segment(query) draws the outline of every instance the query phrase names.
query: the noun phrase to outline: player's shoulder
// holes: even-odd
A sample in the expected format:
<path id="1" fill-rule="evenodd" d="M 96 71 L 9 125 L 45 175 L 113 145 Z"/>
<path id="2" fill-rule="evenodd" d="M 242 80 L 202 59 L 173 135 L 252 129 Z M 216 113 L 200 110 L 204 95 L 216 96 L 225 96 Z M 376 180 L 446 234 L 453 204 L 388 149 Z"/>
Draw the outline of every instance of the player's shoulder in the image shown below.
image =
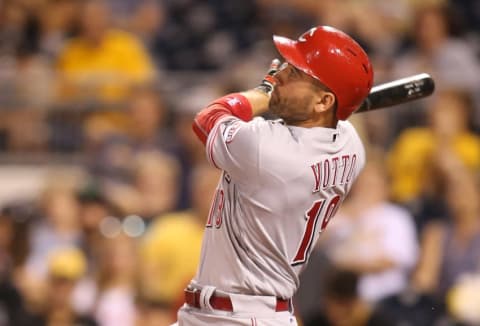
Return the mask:
<path id="1" fill-rule="evenodd" d="M 266 119 L 262 117 L 256 117 L 249 122 L 252 125 L 262 127 L 267 127 L 271 129 L 278 128 L 284 129 L 285 128 L 285 124 L 283 120 L 281 119 L 273 119 L 275 120 Z"/>
<path id="2" fill-rule="evenodd" d="M 338 132 L 342 135 L 345 142 L 358 149 L 359 153 L 362 157 L 362 161 L 366 160 L 365 159 L 365 152 L 362 140 L 355 127 L 350 121 L 344 120 L 340 120 L 337 124 L 337 128 Z"/>
<path id="3" fill-rule="evenodd" d="M 268 136 L 269 140 L 273 133 L 279 134 L 282 130 L 287 130 L 282 120 L 267 120 L 262 117 L 256 117 L 250 121 L 246 122 L 241 120 L 237 118 L 233 119 L 226 119 L 223 123 L 224 125 L 223 136 L 228 144 L 239 138 L 253 138 L 260 141 L 263 135 Z"/>
<path id="4" fill-rule="evenodd" d="M 349 142 L 353 140 L 353 141 L 357 143 L 361 143 L 361 139 L 359 134 L 354 124 L 351 122 L 347 120 L 339 120 L 337 124 L 336 129 L 337 132 L 341 137 L 344 141 Z"/>
<path id="5" fill-rule="evenodd" d="M 337 124 L 337 130 L 339 130 L 341 132 L 353 134 L 357 134 L 356 128 L 354 126 L 350 121 L 346 120 L 339 120 Z"/>

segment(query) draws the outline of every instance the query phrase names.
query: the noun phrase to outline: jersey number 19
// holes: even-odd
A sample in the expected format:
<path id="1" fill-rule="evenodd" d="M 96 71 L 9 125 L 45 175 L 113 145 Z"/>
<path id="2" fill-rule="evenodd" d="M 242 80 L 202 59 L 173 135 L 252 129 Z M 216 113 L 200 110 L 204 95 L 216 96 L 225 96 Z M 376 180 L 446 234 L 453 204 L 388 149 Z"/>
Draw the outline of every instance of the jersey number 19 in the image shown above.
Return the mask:
<path id="1" fill-rule="evenodd" d="M 325 199 L 321 199 L 314 202 L 310 209 L 305 214 L 306 224 L 302 239 L 300 243 L 296 254 L 291 264 L 293 266 L 305 263 L 307 260 L 310 253 L 318 220 L 327 201 Z M 326 208 L 320 229 L 320 233 L 326 228 L 329 222 L 338 209 L 341 198 L 339 195 L 335 195 L 329 202 Z"/>

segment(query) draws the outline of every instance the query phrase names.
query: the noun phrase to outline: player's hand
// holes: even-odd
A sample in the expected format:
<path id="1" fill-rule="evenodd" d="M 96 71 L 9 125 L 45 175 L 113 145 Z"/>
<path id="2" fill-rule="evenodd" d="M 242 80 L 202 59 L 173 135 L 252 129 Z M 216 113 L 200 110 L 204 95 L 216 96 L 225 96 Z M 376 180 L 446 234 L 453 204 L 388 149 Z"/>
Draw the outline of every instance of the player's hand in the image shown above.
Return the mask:
<path id="1" fill-rule="evenodd" d="M 281 71 L 281 60 L 277 59 L 272 60 L 272 61 L 268 71 L 261 83 L 256 89 L 262 92 L 263 92 L 270 97 L 270 96 L 274 89 L 276 82 L 276 81 L 273 77 L 280 69 Z"/>

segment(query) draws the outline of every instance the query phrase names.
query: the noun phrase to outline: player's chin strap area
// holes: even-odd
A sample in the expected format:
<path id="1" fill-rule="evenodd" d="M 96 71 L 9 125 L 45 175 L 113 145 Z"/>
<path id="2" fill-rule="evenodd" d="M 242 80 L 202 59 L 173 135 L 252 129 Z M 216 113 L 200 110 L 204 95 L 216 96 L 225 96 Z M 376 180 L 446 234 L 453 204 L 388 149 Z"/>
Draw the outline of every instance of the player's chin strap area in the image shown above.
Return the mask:
<path id="1" fill-rule="evenodd" d="M 189 286 L 184 290 L 185 294 L 185 301 L 188 306 L 202 310 L 206 312 L 214 313 L 217 311 L 249 314 L 254 313 L 259 317 L 259 311 L 266 317 L 274 313 L 292 311 L 291 299 L 282 299 L 271 296 L 260 296 L 237 294 L 229 293 L 218 290 L 212 286 L 195 287 Z"/>

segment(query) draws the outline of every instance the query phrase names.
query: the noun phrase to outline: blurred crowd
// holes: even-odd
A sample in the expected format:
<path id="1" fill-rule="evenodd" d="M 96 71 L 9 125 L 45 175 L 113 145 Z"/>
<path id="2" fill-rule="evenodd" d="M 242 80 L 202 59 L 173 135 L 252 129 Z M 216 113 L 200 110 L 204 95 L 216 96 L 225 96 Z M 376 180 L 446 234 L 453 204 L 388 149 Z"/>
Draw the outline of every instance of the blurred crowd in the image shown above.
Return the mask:
<path id="1" fill-rule="evenodd" d="M 0 176 L 0 325 L 84 325 L 127 326 L 170 325 L 183 301 L 183 289 L 196 271 L 205 221 L 220 172 L 206 164 L 203 148 L 190 129 L 193 116 L 210 101 L 226 93 L 256 87 L 272 58 L 278 57 L 271 42 L 272 33 L 295 38 L 310 27 L 320 24 L 334 26 L 354 36 L 372 57 L 376 84 L 422 72 L 430 73 L 436 81 L 435 96 L 393 109 L 356 115 L 352 119 L 365 142 L 369 161 L 357 184 L 314 251 L 295 300 L 296 313 L 302 325 L 480 325 L 480 3 L 476 0 L 134 0 L 0 0 Z"/>

